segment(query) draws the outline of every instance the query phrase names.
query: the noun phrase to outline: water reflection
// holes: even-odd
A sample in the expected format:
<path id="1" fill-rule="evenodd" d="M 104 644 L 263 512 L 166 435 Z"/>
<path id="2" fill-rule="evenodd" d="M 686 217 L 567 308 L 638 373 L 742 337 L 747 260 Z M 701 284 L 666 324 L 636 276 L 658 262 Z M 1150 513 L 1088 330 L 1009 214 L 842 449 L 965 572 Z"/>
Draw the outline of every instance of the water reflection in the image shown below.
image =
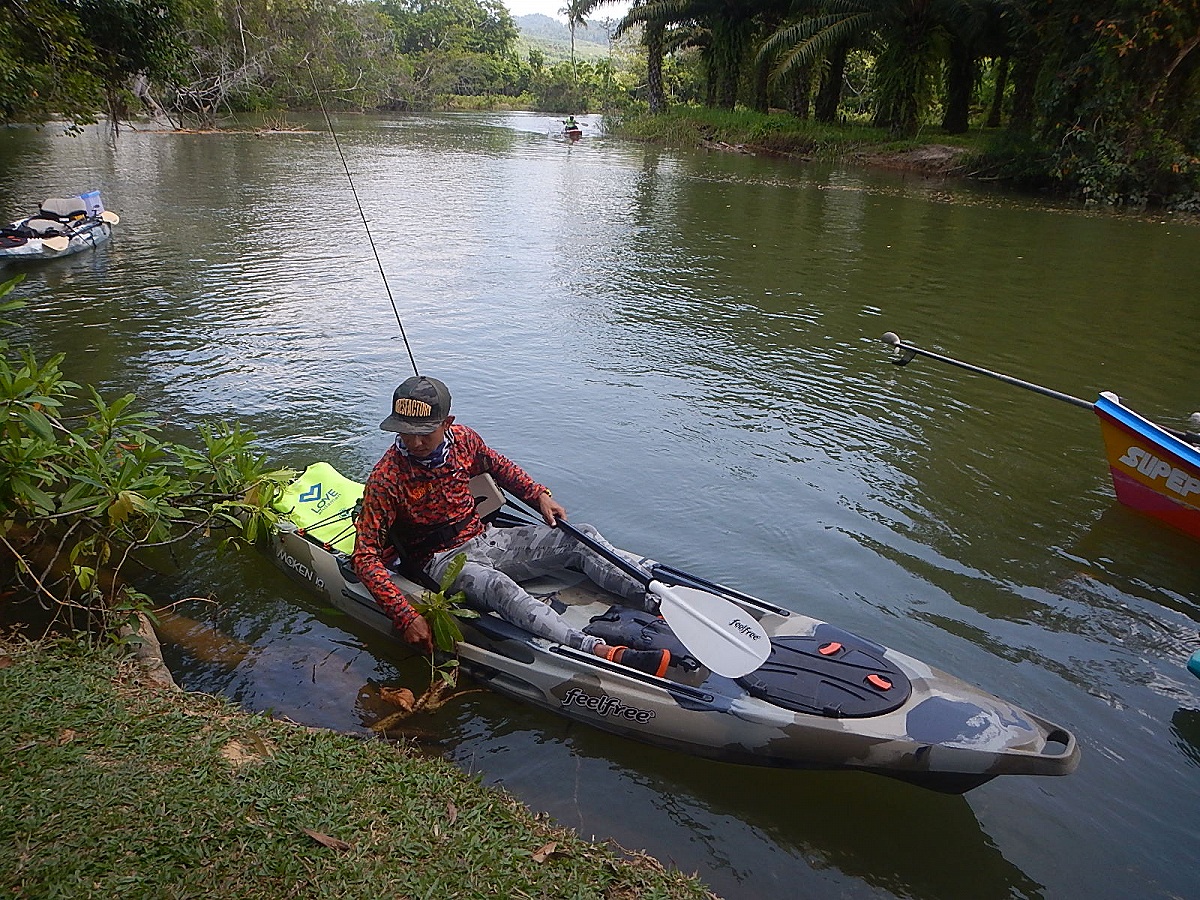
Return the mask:
<path id="1" fill-rule="evenodd" d="M 1175 737 L 1177 746 L 1193 767 L 1200 767 L 1200 709 L 1179 708 L 1172 717 L 1172 731 Z"/>

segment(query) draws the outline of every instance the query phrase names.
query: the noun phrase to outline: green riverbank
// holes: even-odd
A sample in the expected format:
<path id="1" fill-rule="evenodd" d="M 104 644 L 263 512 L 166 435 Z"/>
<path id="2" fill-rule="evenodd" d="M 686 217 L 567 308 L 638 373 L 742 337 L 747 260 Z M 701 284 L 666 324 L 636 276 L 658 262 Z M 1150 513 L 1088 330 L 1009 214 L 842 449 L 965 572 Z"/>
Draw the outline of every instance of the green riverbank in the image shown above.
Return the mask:
<path id="1" fill-rule="evenodd" d="M 903 139 L 893 138 L 886 129 L 852 124 L 825 124 L 780 113 L 764 114 L 745 109 L 727 110 L 698 107 L 678 107 L 659 115 L 639 115 L 614 119 L 609 130 L 625 139 L 657 144 L 807 160 L 835 160 L 900 169 L 937 177 L 990 177 L 999 173 L 1017 182 L 1031 173 L 1020 171 L 1020 157 L 996 158 L 994 147 L 1001 138 L 999 132 L 978 130 L 957 136 L 933 132 Z"/>
<path id="2" fill-rule="evenodd" d="M 386 897 L 711 898 L 699 881 L 665 869 L 653 859 L 582 839 L 445 762 L 381 740 L 365 740 L 246 713 L 223 699 L 181 691 L 155 682 L 143 665 L 113 648 L 95 650 L 67 641 L 31 643 L 11 637 L 0 640 L 0 893 L 7 897 L 280 898 Z"/>

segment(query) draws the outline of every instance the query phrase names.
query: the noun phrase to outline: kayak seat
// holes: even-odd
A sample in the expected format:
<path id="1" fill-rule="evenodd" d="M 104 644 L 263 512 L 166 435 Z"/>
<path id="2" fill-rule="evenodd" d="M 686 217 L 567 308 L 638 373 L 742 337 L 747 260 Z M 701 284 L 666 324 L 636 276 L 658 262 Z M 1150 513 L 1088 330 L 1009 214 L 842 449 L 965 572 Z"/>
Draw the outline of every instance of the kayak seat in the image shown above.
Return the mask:
<path id="1" fill-rule="evenodd" d="M 614 604 L 603 614 L 593 617 L 583 630 L 585 634 L 596 637 L 611 645 L 623 645 L 638 650 L 670 650 L 673 665 L 693 672 L 701 665 L 674 634 L 664 620 L 648 612 Z"/>
<path id="2" fill-rule="evenodd" d="M 469 484 L 475 504 L 476 512 L 482 521 L 488 522 L 504 506 L 505 502 L 504 494 L 492 476 L 486 472 L 471 478 Z"/>
<path id="3" fill-rule="evenodd" d="M 35 237 L 56 236 L 65 235 L 67 231 L 63 228 L 63 224 L 60 220 L 37 217 L 27 220 L 24 225 Z"/>
<path id="4" fill-rule="evenodd" d="M 856 718 L 882 715 L 901 707 L 911 695 L 911 684 L 905 674 L 885 658 L 880 646 L 829 624 L 821 624 L 813 636 L 788 636 L 772 639 L 771 655 L 758 669 L 736 680 L 752 695 L 769 703 L 797 712 L 833 718 Z"/>
<path id="5" fill-rule="evenodd" d="M 42 202 L 39 212 L 40 216 L 65 222 L 86 217 L 86 205 L 81 197 L 72 197 L 70 198 L 48 198 Z"/>

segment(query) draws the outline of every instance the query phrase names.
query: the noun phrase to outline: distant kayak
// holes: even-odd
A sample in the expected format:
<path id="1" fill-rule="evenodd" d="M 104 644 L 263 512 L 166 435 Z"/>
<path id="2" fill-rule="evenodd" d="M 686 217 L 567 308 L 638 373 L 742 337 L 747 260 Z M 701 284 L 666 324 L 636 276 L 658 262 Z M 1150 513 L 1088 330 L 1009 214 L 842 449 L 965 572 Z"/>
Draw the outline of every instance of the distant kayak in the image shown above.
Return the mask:
<path id="1" fill-rule="evenodd" d="M 1079 748 L 1071 732 L 917 660 L 835 626 L 664 565 L 656 565 L 651 576 L 701 610 L 729 609 L 770 640 L 765 661 L 739 677 L 723 677 L 698 658 L 704 656 L 687 629 L 674 633 L 663 619 L 627 607 L 577 572 L 564 570 L 522 582 L 528 592 L 543 598 L 573 626 L 615 645 L 670 650 L 673 663 L 662 676 L 643 673 L 532 635 L 490 613 L 460 621 L 464 637 L 457 650 L 464 671 L 503 694 L 609 732 L 692 755 L 737 763 L 789 768 L 862 769 L 941 791 L 961 794 L 1000 775 L 1067 775 L 1079 764 Z M 284 571 L 343 612 L 397 641 L 391 622 L 353 572 L 349 558 L 354 542 L 353 511 L 364 489 L 323 462 L 310 466 L 276 505 L 286 519 L 272 538 L 275 561 Z M 485 475 L 472 481 L 481 517 L 498 528 L 531 523 Z M 425 588 L 396 573 L 393 580 L 410 597 L 420 597 Z"/>
<path id="2" fill-rule="evenodd" d="M 92 192 L 68 198 L 49 198 L 43 201 L 35 215 L 14 221 L 0 229 L 0 261 L 22 262 L 52 259 L 75 254 L 102 244 L 112 237 L 112 226 L 120 220 L 116 214 L 103 209 L 98 192 Z"/>

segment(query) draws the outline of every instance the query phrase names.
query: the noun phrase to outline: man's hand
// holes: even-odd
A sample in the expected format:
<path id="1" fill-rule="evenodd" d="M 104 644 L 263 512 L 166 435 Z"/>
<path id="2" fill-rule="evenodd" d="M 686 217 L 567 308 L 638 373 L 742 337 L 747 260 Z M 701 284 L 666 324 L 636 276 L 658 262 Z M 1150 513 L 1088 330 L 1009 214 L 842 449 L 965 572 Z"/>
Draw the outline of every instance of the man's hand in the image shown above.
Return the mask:
<path id="1" fill-rule="evenodd" d="M 424 617 L 417 615 L 401 634 L 402 639 L 425 654 L 432 655 L 433 651 L 432 637 L 429 626 Z"/>
<path id="2" fill-rule="evenodd" d="M 549 492 L 541 494 L 538 499 L 538 507 L 543 519 L 547 525 L 554 526 L 558 518 L 567 519 L 567 511 L 563 506 L 553 499 Z"/>

